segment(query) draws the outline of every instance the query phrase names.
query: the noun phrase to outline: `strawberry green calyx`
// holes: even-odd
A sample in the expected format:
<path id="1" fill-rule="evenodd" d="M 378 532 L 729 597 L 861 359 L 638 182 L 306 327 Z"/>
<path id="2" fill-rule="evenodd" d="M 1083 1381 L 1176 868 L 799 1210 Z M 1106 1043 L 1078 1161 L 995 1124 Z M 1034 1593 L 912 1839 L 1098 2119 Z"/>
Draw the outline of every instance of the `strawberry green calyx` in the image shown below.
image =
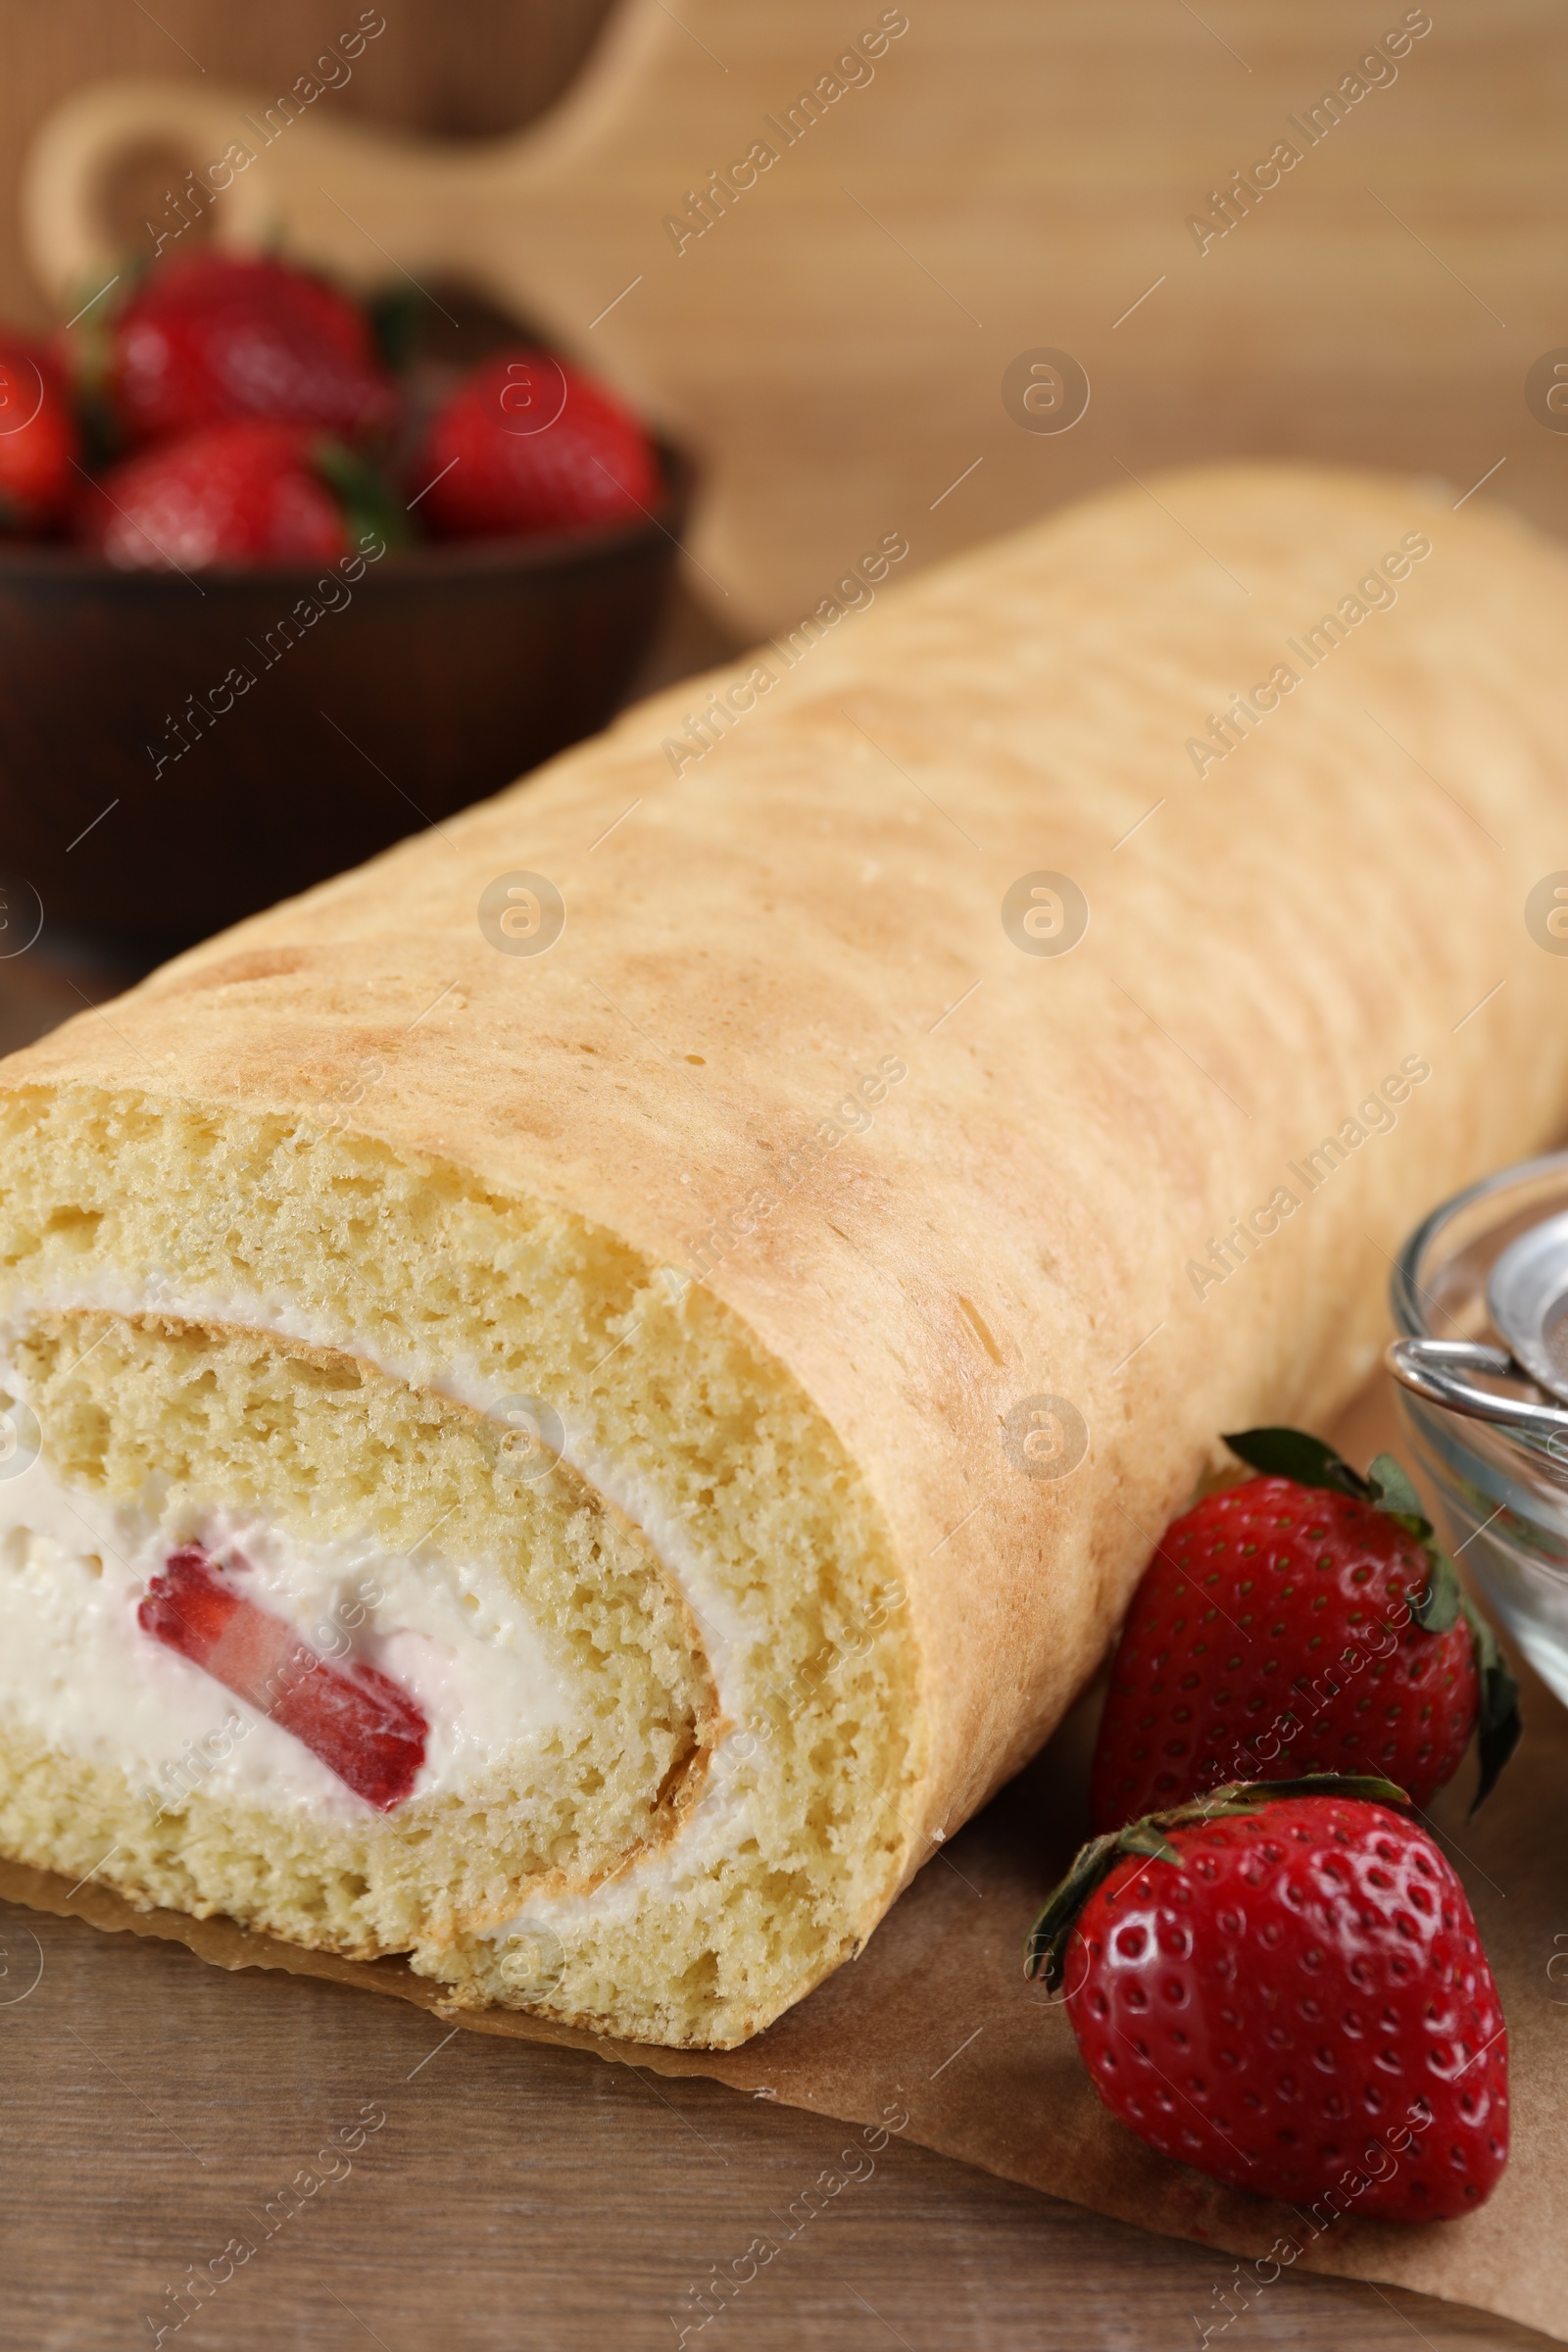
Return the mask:
<path id="1" fill-rule="evenodd" d="M 430 298 L 412 285 L 386 289 L 370 297 L 366 305 L 374 343 L 383 367 L 396 375 L 406 372 L 417 355 L 433 306 Z"/>
<path id="2" fill-rule="evenodd" d="M 1318 1774 L 1283 1781 L 1229 1784 L 1188 1803 L 1151 1814 L 1091 1840 L 1082 1846 L 1034 1923 L 1026 1942 L 1024 1972 L 1029 1979 L 1043 1973 L 1049 1991 L 1060 1990 L 1068 1942 L 1084 1904 L 1120 1860 L 1129 1856 L 1142 1856 L 1180 1865 L 1182 1857 L 1164 1833 L 1215 1819 L 1252 1814 L 1281 1798 L 1329 1795 L 1407 1809 L 1409 1800 L 1404 1790 L 1389 1780 L 1373 1776 Z"/>
<path id="3" fill-rule="evenodd" d="M 1523 1730 L 1519 1704 L 1519 1688 L 1492 1630 L 1466 1594 L 1461 1596 L 1461 1609 L 1471 1630 L 1481 1693 L 1478 1727 L 1479 1782 L 1471 1809 L 1472 1814 L 1487 1797 L 1517 1745 Z"/>
<path id="4" fill-rule="evenodd" d="M 357 541 L 364 544 L 368 537 L 378 537 L 388 550 L 412 545 L 416 535 L 406 509 L 377 466 L 336 438 L 323 437 L 315 443 L 311 452 L 313 468 L 342 503 L 345 522 Z"/>
<path id="5" fill-rule="evenodd" d="M 1478 1725 L 1479 1780 L 1472 1814 L 1490 1793 L 1522 1735 L 1518 1686 L 1492 1631 L 1461 1587 L 1453 1561 L 1440 1544 L 1412 1481 L 1393 1454 L 1378 1453 L 1364 1478 L 1320 1439 L 1288 1427 L 1267 1427 L 1224 1436 L 1225 1446 L 1257 1472 L 1350 1495 L 1391 1517 L 1418 1544 L 1428 1561 L 1428 1585 L 1411 1605 L 1415 1623 L 1430 1635 L 1446 1634 L 1462 1614 L 1470 1630 L 1475 1666 L 1481 1692 Z"/>

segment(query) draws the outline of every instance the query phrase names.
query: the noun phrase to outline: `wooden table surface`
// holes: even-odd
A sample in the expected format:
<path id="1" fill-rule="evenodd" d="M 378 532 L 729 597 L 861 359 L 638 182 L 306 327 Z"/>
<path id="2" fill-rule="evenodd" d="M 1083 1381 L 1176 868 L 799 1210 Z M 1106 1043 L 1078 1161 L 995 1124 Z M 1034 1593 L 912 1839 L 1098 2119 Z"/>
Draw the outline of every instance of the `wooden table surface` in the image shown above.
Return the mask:
<path id="1" fill-rule="evenodd" d="M 415 2011 L 328 1984 L 211 1969 L 181 1948 L 0 1905 L 0 2341 L 23 2352 L 111 2352 L 159 2340 L 254 2352 L 326 2352 L 373 2342 L 388 2352 L 672 2352 L 712 2264 L 729 2265 L 838 2157 L 846 2129 L 829 2118 L 566 2051 L 451 2032 Z M 1137 2231 L 894 2138 L 863 2177 L 797 2235 L 703 2332 L 706 2352 L 858 2351 L 901 2343 L 914 2352 L 1110 2352 L 1196 2346 L 1234 2266 L 1225 2256 Z M 1431 2345 L 1467 2351 L 1546 2341 L 1508 2324 L 1396 2290 L 1284 2274 L 1235 2324 L 1230 2345 L 1324 2352 Z M 136 977 L 110 951 L 46 929 L 37 948 L 0 967 L 0 1049 L 11 1049 Z M 721 656 L 727 648 L 693 608 L 678 603 L 637 689 L 645 692 Z M 240 2234 L 257 2249 L 201 2307 L 177 2289 Z M 287 2186 L 304 2166 L 337 2175 L 281 2219 Z M 316 2164 L 318 2149 L 381 2114 L 354 2153 Z"/>
<path id="2" fill-rule="evenodd" d="M 0 2042 L 6 2082 L 0 2207 L 8 2345 L 120 2352 L 179 2317 L 178 2284 L 239 2235 L 256 2249 L 167 2342 L 263 2352 L 332 2352 L 361 2343 L 407 2352 L 668 2352 L 710 2265 L 738 2257 L 839 2154 L 846 2129 L 827 2118 L 568 2052 L 451 2031 L 403 2005 L 322 1984 L 214 1970 L 179 1948 L 0 1906 Z M 918 2352 L 1193 2346 L 1233 2265 L 1224 2257 L 1135 2231 L 896 2140 L 703 2331 L 713 2352 L 859 2352 L 900 2343 Z M 1285 2275 L 1235 2324 L 1234 2345 L 1307 2349 L 1522 2346 L 1545 2339 L 1412 2294 Z M 371 2127 L 359 2152 L 315 2164 L 328 2136 L 363 2120 Z M 289 2214 L 284 2189 L 305 2166 L 336 2174 Z"/>

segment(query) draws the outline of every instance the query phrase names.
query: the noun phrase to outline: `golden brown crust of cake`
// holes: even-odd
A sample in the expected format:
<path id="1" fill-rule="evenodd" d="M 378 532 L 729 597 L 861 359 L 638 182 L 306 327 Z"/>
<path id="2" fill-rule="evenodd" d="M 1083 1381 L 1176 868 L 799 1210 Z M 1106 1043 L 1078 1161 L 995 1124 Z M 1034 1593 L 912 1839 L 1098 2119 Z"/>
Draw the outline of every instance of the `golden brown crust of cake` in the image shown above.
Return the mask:
<path id="1" fill-rule="evenodd" d="M 1568 859 L 1562 748 L 1568 741 L 1568 565 L 1508 516 L 1400 479 L 1239 466 L 1130 487 L 906 586 L 840 624 L 774 684 L 700 754 L 687 722 L 752 662 L 651 702 L 528 783 L 178 959 L 101 1017 L 89 1012 L 3 1066 L 6 1089 L 78 1085 L 345 1122 L 403 1155 L 471 1169 L 501 1198 L 541 1198 L 621 1237 L 652 1263 L 699 1273 L 837 1430 L 893 1528 L 922 1661 L 925 1773 L 908 1808 L 907 1871 L 1041 1740 L 1096 1665 L 1152 1539 L 1230 1427 L 1326 1417 L 1366 1372 L 1383 1327 L 1389 1251 L 1445 1192 L 1546 1139 L 1568 1104 L 1568 962 L 1540 952 L 1521 919 L 1529 887 Z M 1008 886 L 1035 870 L 1071 875 L 1092 908 L 1087 937 L 1062 956 L 1021 954 L 1000 919 Z M 544 955 L 499 953 L 476 919 L 485 887 L 518 871 L 546 875 L 565 900 L 565 931 Z M 1069 1399 L 1089 1433 L 1083 1463 L 1057 1480 L 1023 1475 L 1001 1427 L 1016 1405 L 1043 1395 Z M 1411 534 L 1431 549 L 1312 668 L 1289 650 Z M 1286 1171 L 1346 1127 L 1404 1060 L 1425 1062 L 1389 1132 L 1369 1132 L 1311 1193 Z M 1245 1216 L 1294 1183 L 1299 1208 L 1199 1298 L 1191 1268 Z M 1189 747 L 1282 662 L 1303 673 L 1295 689 L 1206 765 Z M 862 1131 L 827 1146 L 823 1123 L 888 1059 L 903 1065 Z"/>

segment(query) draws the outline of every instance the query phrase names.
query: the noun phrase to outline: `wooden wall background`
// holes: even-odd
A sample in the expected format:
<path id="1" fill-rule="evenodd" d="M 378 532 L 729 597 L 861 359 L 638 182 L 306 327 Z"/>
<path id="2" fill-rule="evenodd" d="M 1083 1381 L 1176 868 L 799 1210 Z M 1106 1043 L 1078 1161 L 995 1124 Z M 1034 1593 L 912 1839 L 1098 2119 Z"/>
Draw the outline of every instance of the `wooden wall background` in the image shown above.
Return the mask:
<path id="1" fill-rule="evenodd" d="M 49 315 L 22 258 L 17 223 L 17 188 L 23 155 L 34 127 L 65 95 L 90 81 L 123 73 L 285 89 L 336 35 L 354 25 L 364 0 L 0 0 L 0 320 L 41 325 Z M 366 48 L 350 80 L 325 101 L 334 109 L 448 136 L 489 136 L 520 125 L 545 109 L 568 83 L 613 5 L 613 0 L 383 0 L 386 30 Z"/>

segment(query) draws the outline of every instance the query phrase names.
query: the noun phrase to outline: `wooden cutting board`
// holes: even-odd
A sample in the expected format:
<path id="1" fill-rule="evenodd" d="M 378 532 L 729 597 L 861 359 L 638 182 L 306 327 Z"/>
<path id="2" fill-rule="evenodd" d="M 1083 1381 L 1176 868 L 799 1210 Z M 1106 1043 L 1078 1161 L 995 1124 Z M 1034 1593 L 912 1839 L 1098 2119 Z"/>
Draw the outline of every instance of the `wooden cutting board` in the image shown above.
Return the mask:
<path id="1" fill-rule="evenodd" d="M 921 564 L 1091 488 L 1189 459 L 1257 453 L 1365 462 L 1433 473 L 1568 526 L 1568 414 L 1526 392 L 1531 366 L 1568 341 L 1560 279 L 1568 214 L 1561 128 L 1568 92 L 1568 23 L 1552 0 L 1325 0 L 1297 11 L 1263 0 L 626 0 L 575 86 L 545 121 L 504 141 L 445 147 L 365 130 L 333 113 L 328 65 L 295 83 L 292 115 L 271 93 L 143 82 L 99 85 L 67 103 L 37 137 L 24 192 L 33 266 L 69 311 L 121 265 L 105 230 L 102 192 L 139 151 L 173 148 L 219 192 L 186 200 L 236 247 L 276 237 L 361 284 L 464 280 L 584 356 L 707 464 L 709 491 L 691 542 L 692 581 L 738 635 L 790 624 L 886 533 L 901 533 Z"/>

